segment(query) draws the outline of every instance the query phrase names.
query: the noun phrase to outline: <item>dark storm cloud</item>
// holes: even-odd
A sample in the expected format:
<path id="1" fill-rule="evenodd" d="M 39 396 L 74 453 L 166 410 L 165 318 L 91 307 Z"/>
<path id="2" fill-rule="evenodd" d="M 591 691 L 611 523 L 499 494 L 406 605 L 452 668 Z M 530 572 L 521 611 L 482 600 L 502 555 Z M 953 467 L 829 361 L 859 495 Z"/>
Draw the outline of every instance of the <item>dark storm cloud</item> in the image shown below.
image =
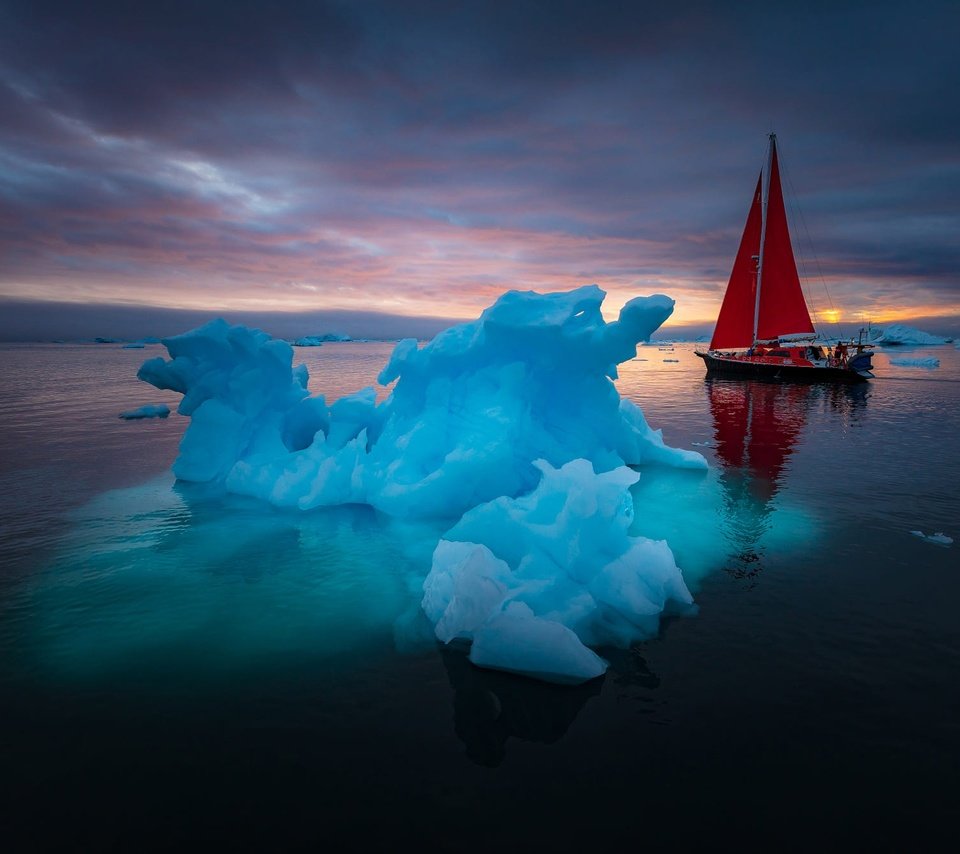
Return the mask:
<path id="1" fill-rule="evenodd" d="M 271 122 L 260 124 L 257 108 L 297 117 L 304 107 L 331 108 L 337 120 L 357 119 L 361 129 L 424 125 L 448 131 L 507 126 L 582 84 L 629 83 L 593 90 L 582 105 L 587 114 L 614 110 L 627 127 L 637 126 L 648 105 L 677 118 L 678 110 L 663 99 L 669 94 L 721 99 L 717 111 L 747 117 L 800 108 L 810 129 L 840 124 L 871 136 L 886 129 L 906 138 L 955 140 L 958 119 L 946 109 L 958 69 L 952 46 L 958 17 L 950 4 L 796 4 L 791 11 L 769 11 L 770 4 L 529 3 L 202 3 L 48 3 L 29 0 L 4 4 L 2 38 L 4 66 L 53 107 L 84 118 L 106 132 L 181 136 L 236 107 L 247 107 L 255 146 L 273 139 Z M 249 142 L 215 135 L 229 129 L 216 120 L 203 142 L 242 150 Z M 688 118 L 708 127 L 697 101 Z M 311 124 L 310 142 L 322 141 L 323 129 Z"/>
<path id="2" fill-rule="evenodd" d="M 825 273 L 839 282 L 902 277 L 924 305 L 956 311 L 960 114 L 950 108 L 960 77 L 955 40 L 960 17 L 956 3 L 578 3 L 300 2 L 43 3 L 0 2 L 0 292 L 54 299 L 60 287 L 90 299 L 199 304 L 206 287 L 212 300 L 313 298 L 342 306 L 361 298 L 392 311 L 473 314 L 487 296 L 510 285 L 537 287 L 594 281 L 624 292 L 672 287 L 700 318 L 710 316 L 725 281 L 770 127 L 775 127 Z"/>
<path id="3" fill-rule="evenodd" d="M 51 106 L 67 113 L 81 115 L 109 133 L 138 133 L 152 128 L 158 131 L 200 117 L 199 107 L 222 98 L 237 102 L 274 101 L 285 93 L 293 99 L 289 83 L 290 66 L 301 56 L 309 56 L 319 72 L 340 68 L 340 58 L 352 41 L 350 24 L 324 3 L 276 4 L 177 2 L 145 3 L 116 2 L 56 3 L 30 1 L 4 4 L 4 52 L 8 62 L 30 88 L 36 87 Z"/>

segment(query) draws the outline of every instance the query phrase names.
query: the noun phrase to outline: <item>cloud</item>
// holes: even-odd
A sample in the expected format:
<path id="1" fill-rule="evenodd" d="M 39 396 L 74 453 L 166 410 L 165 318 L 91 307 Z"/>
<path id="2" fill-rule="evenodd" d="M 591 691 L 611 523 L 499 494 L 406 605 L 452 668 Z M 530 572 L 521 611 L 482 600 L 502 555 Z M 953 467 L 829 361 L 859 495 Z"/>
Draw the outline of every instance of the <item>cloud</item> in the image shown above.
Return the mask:
<path id="1" fill-rule="evenodd" d="M 91 340 L 97 336 L 133 340 L 149 336 L 162 337 L 179 334 L 218 317 L 224 317 L 231 322 L 263 329 L 276 337 L 289 338 L 335 332 L 357 338 L 391 340 L 403 337 L 429 338 L 456 321 L 442 318 L 414 318 L 369 311 L 312 311 L 303 313 L 235 310 L 221 312 L 112 304 L 80 305 L 73 303 L 40 302 L 24 300 L 0 300 L 0 341 Z"/>
<path id="2" fill-rule="evenodd" d="M 471 316 L 505 287 L 552 289 L 596 281 L 611 292 L 611 307 L 637 293 L 668 289 L 680 299 L 677 316 L 695 321 L 715 316 L 771 125 L 780 132 L 782 154 L 824 274 L 845 300 L 901 280 L 903 300 L 958 313 L 955 238 L 958 222 L 960 116 L 943 108 L 960 82 L 960 68 L 951 40 L 959 20 L 956 4 L 924 3 L 923 13 L 895 3 L 807 4 L 789 10 L 756 3 L 552 3 L 391 3 L 55 3 L 4 2 L 0 15 L 0 295 L 177 306 L 379 307 L 400 313 Z M 806 228 L 795 227 L 795 245 L 806 244 Z"/>

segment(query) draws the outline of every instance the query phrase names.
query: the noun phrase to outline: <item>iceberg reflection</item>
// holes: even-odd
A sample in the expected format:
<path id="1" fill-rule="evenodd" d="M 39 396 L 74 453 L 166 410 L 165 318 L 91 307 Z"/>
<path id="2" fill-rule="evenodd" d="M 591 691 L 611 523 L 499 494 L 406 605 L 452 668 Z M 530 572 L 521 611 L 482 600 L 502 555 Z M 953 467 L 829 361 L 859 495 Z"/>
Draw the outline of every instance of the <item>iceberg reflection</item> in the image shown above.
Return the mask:
<path id="1" fill-rule="evenodd" d="M 478 668 L 469 661 L 465 650 L 455 644 L 441 646 L 441 655 L 454 695 L 454 725 L 456 734 L 465 745 L 467 756 L 478 765 L 495 768 L 505 759 L 507 742 L 511 737 L 530 742 L 552 744 L 561 739 L 589 699 L 600 694 L 604 676 L 576 686 L 560 686 L 507 673 Z"/>

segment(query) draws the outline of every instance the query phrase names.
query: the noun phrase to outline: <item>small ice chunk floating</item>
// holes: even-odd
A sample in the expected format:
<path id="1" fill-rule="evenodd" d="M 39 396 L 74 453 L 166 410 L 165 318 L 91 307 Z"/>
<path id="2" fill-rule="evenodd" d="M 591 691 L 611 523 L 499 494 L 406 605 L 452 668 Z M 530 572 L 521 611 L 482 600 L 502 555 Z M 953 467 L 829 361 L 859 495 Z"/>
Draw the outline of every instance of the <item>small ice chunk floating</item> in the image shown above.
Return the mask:
<path id="1" fill-rule="evenodd" d="M 904 358 L 892 358 L 889 360 L 891 365 L 907 367 L 938 368 L 940 364 L 939 359 L 933 357 L 911 358 L 902 357 Z"/>
<path id="2" fill-rule="evenodd" d="M 306 366 L 293 367 L 293 348 L 261 331 L 217 321 L 163 341 L 172 359 L 148 359 L 137 375 L 154 386 L 184 394 L 178 412 L 192 418 L 172 469 L 182 481 L 220 482 L 229 491 L 300 509 L 362 502 L 396 518 L 456 520 L 436 547 L 421 604 L 441 642 L 470 641 L 473 663 L 561 683 L 579 683 L 604 673 L 606 664 L 589 646 L 624 645 L 655 633 L 662 611 L 691 609 L 692 598 L 667 543 L 628 535 L 635 507 L 629 488 L 640 476 L 628 466 L 659 465 L 706 470 L 706 460 L 696 452 L 668 447 L 633 402 L 621 399 L 613 383 L 619 363 L 635 358 L 637 342 L 646 340 L 673 312 L 674 300 L 662 295 L 634 298 L 624 306 L 616 322 L 606 323 L 601 314 L 604 291 L 594 285 L 558 293 L 506 292 L 475 321 L 450 327 L 421 348 L 413 338 L 399 342 L 377 380 L 394 388 L 380 404 L 371 386 L 328 405 L 323 396 L 309 396 Z"/>
<path id="3" fill-rule="evenodd" d="M 928 535 L 919 530 L 910 530 L 911 534 L 929 542 L 941 545 L 950 545 L 953 543 L 953 539 L 942 532 L 936 532 Z"/>
<path id="4" fill-rule="evenodd" d="M 133 410 L 121 412 L 118 417 L 125 420 L 136 420 L 152 418 L 165 418 L 169 416 L 170 408 L 163 404 L 148 404 Z"/>

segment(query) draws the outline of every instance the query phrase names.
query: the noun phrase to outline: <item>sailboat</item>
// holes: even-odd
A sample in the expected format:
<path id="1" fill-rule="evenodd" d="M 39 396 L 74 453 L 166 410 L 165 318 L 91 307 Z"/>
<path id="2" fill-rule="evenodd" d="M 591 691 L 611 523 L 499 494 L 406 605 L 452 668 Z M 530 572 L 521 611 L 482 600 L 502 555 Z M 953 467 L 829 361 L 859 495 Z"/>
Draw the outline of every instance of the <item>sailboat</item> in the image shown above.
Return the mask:
<path id="1" fill-rule="evenodd" d="M 839 341 L 832 348 L 818 342 L 800 283 L 789 233 L 779 172 L 776 135 L 770 134 L 766 165 L 759 177 L 714 332 L 707 352 L 695 351 L 704 360 L 708 374 L 803 381 L 858 382 L 872 378 L 871 345 L 864 343 L 862 330 L 857 341 Z"/>

